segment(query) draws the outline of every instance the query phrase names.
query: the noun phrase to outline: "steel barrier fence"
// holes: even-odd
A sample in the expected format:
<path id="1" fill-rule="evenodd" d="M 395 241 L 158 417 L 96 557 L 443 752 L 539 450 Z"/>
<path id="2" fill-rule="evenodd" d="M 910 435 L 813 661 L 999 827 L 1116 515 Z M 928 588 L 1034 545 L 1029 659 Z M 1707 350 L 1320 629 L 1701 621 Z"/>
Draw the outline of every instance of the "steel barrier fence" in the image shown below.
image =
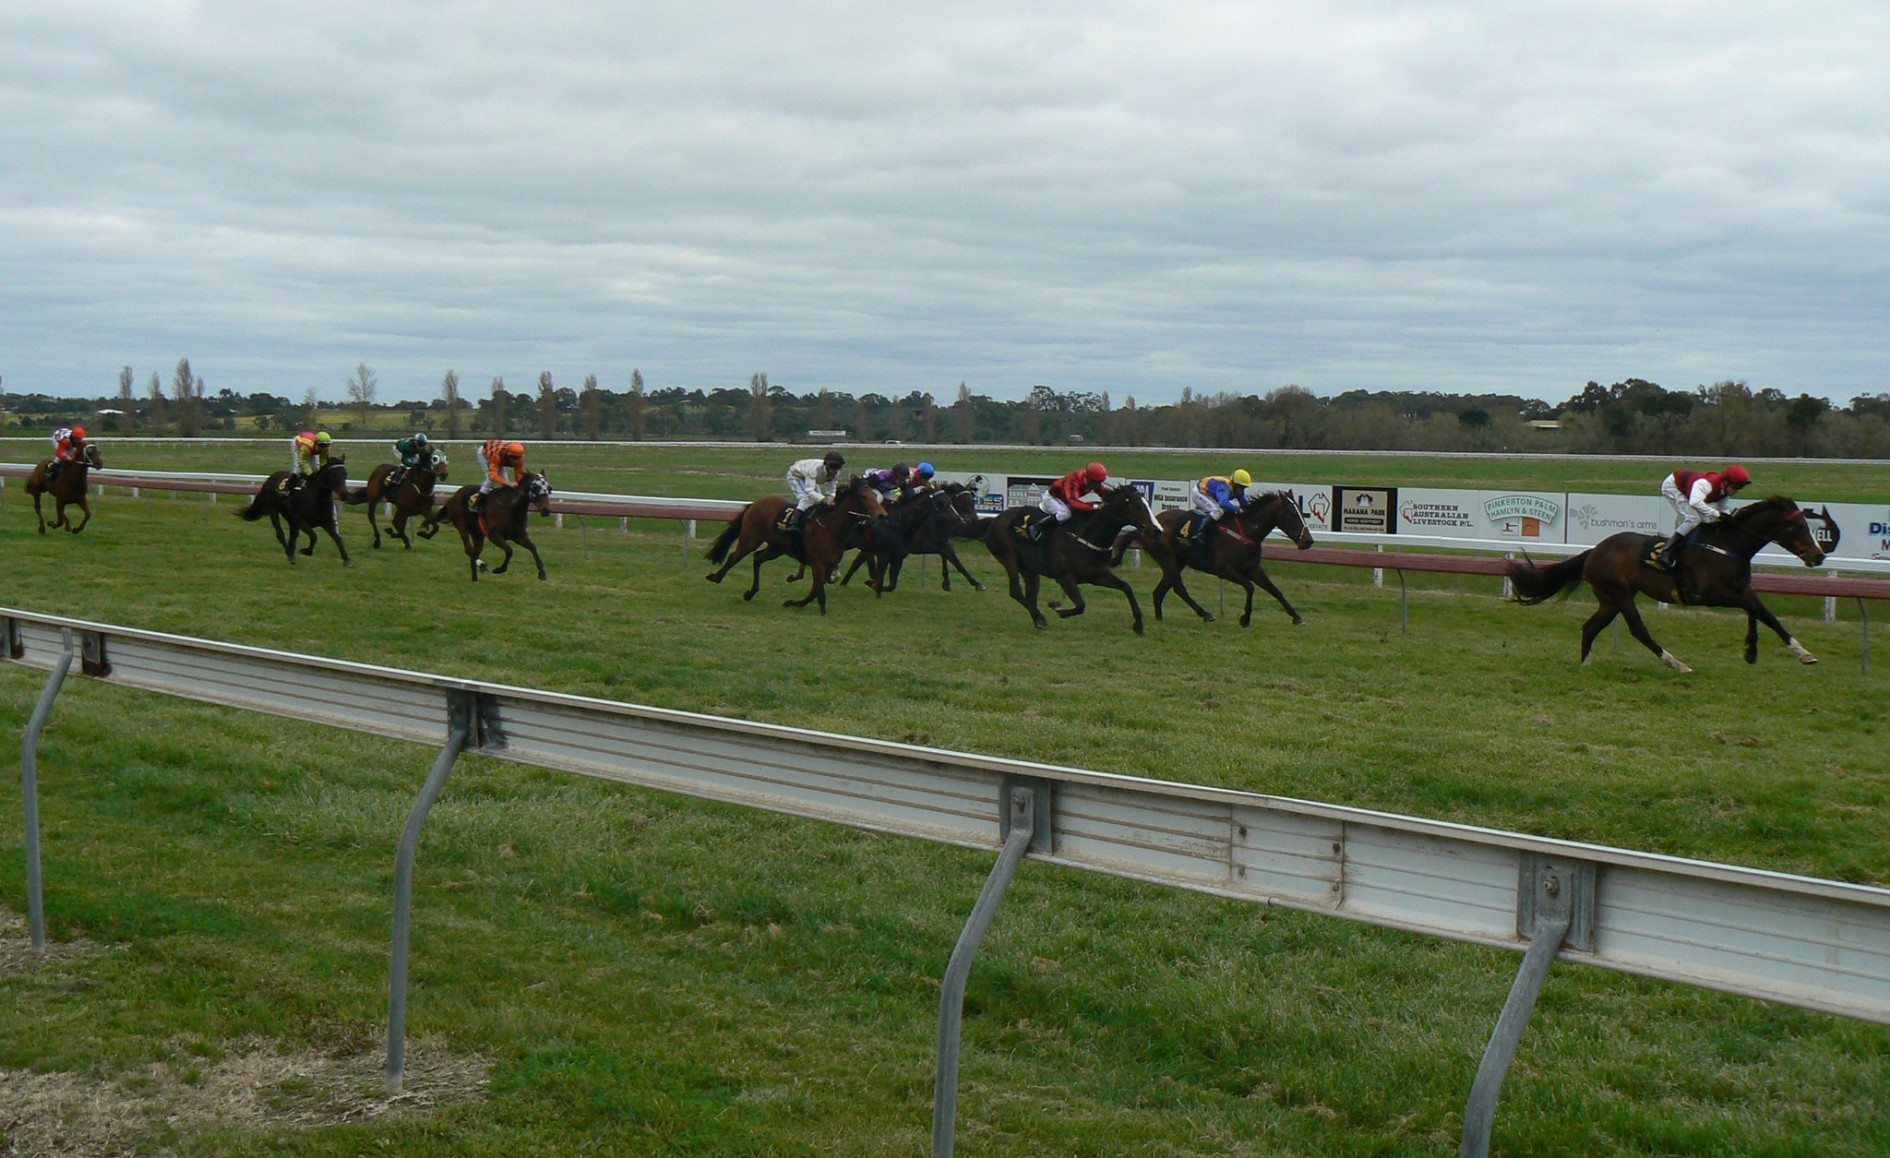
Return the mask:
<path id="1" fill-rule="evenodd" d="M 44 946 L 37 835 L 37 742 L 68 666 L 105 682 L 424 744 L 444 744 L 398 840 L 390 978 L 387 1089 L 397 1091 L 402 1077 L 411 873 L 420 828 L 462 750 L 684 795 L 1000 853 L 949 965 L 941 1000 L 933 1153 L 951 1154 L 960 1008 L 971 959 L 1012 875 L 1026 858 L 1227 898 L 1284 907 L 1476 944 L 1527 950 L 1468 1097 L 1461 1155 L 1485 1155 L 1499 1086 L 1554 958 L 1890 1024 L 1890 890 L 1273 796 L 934 749 L 280 652 L 0 608 L 0 658 L 53 672 L 21 744 L 33 945 Z"/>

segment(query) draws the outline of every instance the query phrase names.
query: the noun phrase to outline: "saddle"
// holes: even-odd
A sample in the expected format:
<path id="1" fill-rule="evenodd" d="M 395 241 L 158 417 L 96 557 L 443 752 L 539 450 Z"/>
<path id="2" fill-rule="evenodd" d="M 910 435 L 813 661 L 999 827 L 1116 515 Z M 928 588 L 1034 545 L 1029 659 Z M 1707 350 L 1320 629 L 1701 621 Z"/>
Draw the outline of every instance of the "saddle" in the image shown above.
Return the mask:
<path id="1" fill-rule="evenodd" d="M 1012 533 L 1024 541 L 1040 544 L 1044 543 L 1056 526 L 1056 521 L 1045 512 L 1034 511 L 1027 514 L 1012 526 Z"/>

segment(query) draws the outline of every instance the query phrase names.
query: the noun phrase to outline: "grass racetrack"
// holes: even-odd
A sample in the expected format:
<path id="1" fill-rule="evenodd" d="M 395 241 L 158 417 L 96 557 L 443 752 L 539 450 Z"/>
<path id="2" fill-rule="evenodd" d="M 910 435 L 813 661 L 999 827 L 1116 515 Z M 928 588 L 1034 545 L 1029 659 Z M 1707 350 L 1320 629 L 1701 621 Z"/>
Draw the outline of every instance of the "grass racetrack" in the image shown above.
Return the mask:
<path id="1" fill-rule="evenodd" d="M 28 961 L 19 924 L 0 925 L 0 1120 L 16 1153 L 341 1154 L 920 1154 L 928 1142 L 939 976 L 992 857 L 465 757 L 423 834 L 416 877 L 410 1102 L 377 1103 L 394 842 L 433 752 L 97 684 L 74 675 L 39 752 L 50 961 Z M 1399 631 L 1398 592 L 1354 570 L 1293 564 L 1283 542 L 1268 567 L 1310 623 L 1297 629 L 1262 595 L 1251 628 L 1199 622 L 1177 601 L 1138 639 L 1117 596 L 1096 590 L 1087 616 L 1034 630 L 981 545 L 963 553 L 990 591 L 938 591 L 936 560 L 883 599 L 856 585 L 833 591 L 829 615 L 784 609 L 786 562 L 764 568 L 762 597 L 741 601 L 745 564 L 713 587 L 700 548 L 685 561 L 674 523 L 534 524 L 551 580 L 521 569 L 471 585 L 456 541 L 370 551 L 360 508 L 343 514 L 355 568 L 343 571 L 327 542 L 296 566 L 230 503 L 108 493 L 85 534 L 40 537 L 16 483 L 0 492 L 0 605 L 374 663 L 1159 778 L 1215 784 L 1880 885 L 1890 876 L 1880 680 L 1859 672 L 1856 610 L 1828 624 L 1816 600 L 1767 600 L 1822 663 L 1803 668 L 1767 633 L 1757 666 L 1740 661 L 1743 615 L 1697 610 L 1647 612 L 1651 630 L 1696 672 L 1672 674 L 1630 639 L 1602 635 L 1589 668 L 1574 662 L 1589 596 L 1533 609 L 1501 603 L 1489 578 L 1413 576 L 1410 632 Z M 1463 1102 L 1520 956 L 1027 863 L 999 913 L 968 987 L 958 1137 L 964 1155 L 1453 1155 Z M 1518 1155 L 1866 1155 L 1890 1153 L 1890 1032 L 1876 1026 L 1559 963 L 1552 972 L 1498 1106 L 1493 1153 Z M 532 456 L 561 489 L 746 498 L 775 491 L 792 449 L 544 448 Z M 1494 459 L 1315 460 L 1251 457 L 1256 478 L 1647 491 L 1658 464 Z M 24 910 L 17 741 L 45 676 L 0 664 L 0 910 Z M 1890 467 L 1766 464 L 1754 490 L 1859 502 L 1884 493 Z M 111 467 L 274 469 L 278 446 L 107 444 Z M 947 470 L 1064 469 L 1090 452 L 946 452 L 924 452 Z M 1117 473 L 1176 478 L 1229 464 L 1195 454 L 1112 459 Z M 1155 570 L 1124 570 L 1146 604 Z M 1198 575 L 1190 586 L 1212 610 L 1216 586 Z"/>

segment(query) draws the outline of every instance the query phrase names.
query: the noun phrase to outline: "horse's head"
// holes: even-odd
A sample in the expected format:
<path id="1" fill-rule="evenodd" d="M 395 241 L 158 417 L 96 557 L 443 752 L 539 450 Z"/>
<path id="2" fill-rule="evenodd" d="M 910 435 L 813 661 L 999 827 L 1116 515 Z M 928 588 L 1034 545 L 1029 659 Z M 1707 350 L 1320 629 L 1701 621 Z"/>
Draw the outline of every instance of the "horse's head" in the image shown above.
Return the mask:
<path id="1" fill-rule="evenodd" d="M 1798 557 L 1806 566 L 1815 567 L 1824 561 L 1825 553 L 1812 534 L 1806 516 L 1793 500 L 1782 496 L 1775 496 L 1741 509 L 1735 515 L 1741 522 L 1765 533 L 1769 540 Z"/>
<path id="2" fill-rule="evenodd" d="M 883 518 L 886 514 L 886 508 L 877 489 L 873 486 L 870 480 L 862 476 L 854 476 L 839 488 L 835 503 L 836 506 L 850 506 L 855 512 L 871 518 Z"/>
<path id="3" fill-rule="evenodd" d="M 439 451 L 433 451 L 430 455 L 426 469 L 430 470 L 437 478 L 444 479 L 448 477 L 448 460 L 446 455 Z"/>
<path id="4" fill-rule="evenodd" d="M 1243 509 L 1241 516 L 1244 531 L 1257 540 L 1276 528 L 1289 537 L 1301 551 L 1314 546 L 1314 540 L 1290 492 L 1269 492 L 1250 500 Z"/>
<path id="5" fill-rule="evenodd" d="M 324 467 L 317 474 L 318 485 L 332 494 L 335 498 L 345 501 L 348 496 L 347 475 L 345 464 L 345 455 L 334 455 Z"/>
<path id="6" fill-rule="evenodd" d="M 551 500 L 553 492 L 546 475 L 526 472 L 524 483 L 526 507 L 542 516 L 551 514 Z"/>
<path id="7" fill-rule="evenodd" d="M 83 455 L 88 464 L 94 468 L 103 468 L 102 456 L 97 444 L 88 442 L 83 451 Z"/>
<path id="8" fill-rule="evenodd" d="M 1152 539 L 1159 537 L 1160 532 L 1148 503 L 1141 490 L 1131 483 L 1123 483 L 1115 486 L 1106 486 L 1101 492 L 1103 499 L 1102 508 L 1117 518 L 1119 524 L 1134 527 L 1137 532 Z"/>

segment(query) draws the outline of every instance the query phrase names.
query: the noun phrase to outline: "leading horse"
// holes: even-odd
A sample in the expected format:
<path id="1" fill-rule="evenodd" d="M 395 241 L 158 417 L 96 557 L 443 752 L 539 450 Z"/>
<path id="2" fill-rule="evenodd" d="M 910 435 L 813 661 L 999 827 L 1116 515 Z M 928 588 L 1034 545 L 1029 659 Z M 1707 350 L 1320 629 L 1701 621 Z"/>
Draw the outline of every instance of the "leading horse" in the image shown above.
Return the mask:
<path id="1" fill-rule="evenodd" d="M 1160 533 L 1145 498 L 1137 487 L 1126 483 L 1101 490 L 1102 501 L 1089 513 L 1078 513 L 1041 543 L 1028 536 L 1028 522 L 1050 517 L 1036 507 L 1011 507 L 993 517 L 985 527 L 984 542 L 1007 573 L 1011 597 L 1025 607 L 1037 628 L 1047 628 L 1047 620 L 1036 605 L 1042 576 L 1054 578 L 1074 604 L 1067 609 L 1052 601 L 1051 606 L 1062 619 L 1082 614 L 1087 609 L 1078 584 L 1092 584 L 1122 591 L 1130 606 L 1134 633 L 1144 633 L 1144 619 L 1132 587 L 1111 570 L 1111 548 L 1120 530 L 1126 526 L 1152 540 Z"/>
<path id="2" fill-rule="evenodd" d="M 55 519 L 50 525 L 55 528 L 62 527 L 75 534 L 83 530 L 91 517 L 86 480 L 90 468 L 102 468 L 102 457 L 97 445 L 88 443 L 78 458 L 62 464 L 54 471 L 56 459 L 48 458 L 38 463 L 25 485 L 25 492 L 33 498 L 35 513 L 39 521 L 39 533 L 43 535 L 48 527 L 41 510 L 41 494 L 50 494 L 55 502 Z M 76 526 L 70 522 L 65 509 L 70 504 L 77 504 L 85 516 Z"/>
<path id="3" fill-rule="evenodd" d="M 817 599 L 822 613 L 826 612 L 826 587 L 843 554 L 850 530 L 886 515 L 877 491 L 863 478 L 855 477 L 839 488 L 835 501 L 807 513 L 798 532 L 782 530 L 783 516 L 792 508 L 791 500 L 771 495 L 754 501 L 734 516 L 710 547 L 706 558 L 722 565 L 705 578 L 719 584 L 731 568 L 744 557 L 753 556 L 753 582 L 742 598 L 748 602 L 759 592 L 761 567 L 766 561 L 784 555 L 798 560 L 812 575 L 812 589 L 805 599 L 784 601 L 784 607 L 803 607 Z"/>
<path id="4" fill-rule="evenodd" d="M 1618 615 L 1625 619 L 1632 635 L 1674 671 L 1692 670 L 1653 640 L 1634 602 L 1640 593 L 1664 603 L 1743 608 L 1748 618 L 1744 657 L 1748 664 L 1758 661 L 1757 624 L 1769 626 L 1805 665 L 1818 662 L 1761 602 L 1751 585 L 1751 558 L 1768 543 L 1775 543 L 1812 568 L 1823 562 L 1824 553 L 1811 534 L 1803 513 L 1790 498 L 1775 496 L 1744 507 L 1696 532 L 1673 573 L 1651 565 L 1649 556 L 1661 539 L 1626 531 L 1609 537 L 1593 548 L 1554 565 L 1544 566 L 1525 560 L 1511 560 L 1503 567 L 1517 602 L 1530 606 L 1570 592 L 1584 580 L 1589 583 L 1600 605 L 1582 626 L 1581 662 L 1589 662 L 1594 638 Z"/>
<path id="5" fill-rule="evenodd" d="M 1277 528 L 1301 550 L 1312 548 L 1314 540 L 1299 511 L 1296 499 L 1290 492 L 1268 492 L 1248 502 L 1239 513 L 1209 524 L 1204 536 L 1187 542 L 1180 538 L 1182 529 L 1190 524 L 1192 512 L 1181 509 L 1167 510 L 1156 517 L 1161 533 L 1146 540 L 1133 531 L 1124 531 L 1116 541 L 1111 563 L 1119 564 L 1125 550 L 1138 541 L 1164 572 L 1153 593 L 1154 618 L 1161 620 L 1164 596 L 1172 589 L 1203 621 L 1212 622 L 1216 618 L 1195 601 L 1183 584 L 1183 570 L 1191 568 L 1240 584 L 1247 598 L 1239 622 L 1244 628 L 1251 623 L 1255 585 L 1274 597 L 1296 626 L 1306 622 L 1266 573 L 1262 563 L 1263 540 Z"/>
<path id="6" fill-rule="evenodd" d="M 476 511 L 468 510 L 469 501 L 479 490 L 478 484 L 461 487 L 437 510 L 427 515 L 418 535 L 431 541 L 442 522 L 451 522 L 461 538 L 474 583 L 486 566 L 480 556 L 487 539 L 504 552 L 502 562 L 489 573 L 504 574 L 513 558 L 512 542 L 525 547 L 533 558 L 540 581 L 547 579 L 546 569 L 529 533 L 529 515 L 534 512 L 542 516 L 550 514 L 552 490 L 545 476 L 527 471 L 521 475 L 517 486 L 498 487 L 488 492 Z"/>
<path id="7" fill-rule="evenodd" d="M 344 567 L 351 567 L 351 561 L 338 532 L 336 501 L 346 502 L 348 491 L 344 456 L 335 456 L 327 464 L 305 479 L 299 487 L 288 486 L 293 471 L 278 471 L 268 477 L 250 504 L 235 514 L 246 521 L 255 521 L 268 516 L 290 563 L 295 564 L 296 544 L 300 535 L 307 534 L 309 544 L 300 552 L 311 556 L 317 542 L 315 529 L 325 530 L 338 549 Z"/>
<path id="8" fill-rule="evenodd" d="M 448 469 L 445 456 L 436 451 L 431 453 L 425 462 L 410 469 L 395 483 L 395 472 L 402 469 L 399 464 L 383 463 L 376 466 L 363 486 L 352 491 L 346 501 L 348 505 L 366 504 L 368 517 L 373 533 L 372 547 L 379 549 L 383 543 L 376 518 L 379 504 L 384 501 L 394 508 L 389 532 L 411 550 L 411 543 L 404 528 L 411 517 L 423 518 L 432 512 L 434 505 L 433 495 L 437 481 L 447 477 Z"/>

